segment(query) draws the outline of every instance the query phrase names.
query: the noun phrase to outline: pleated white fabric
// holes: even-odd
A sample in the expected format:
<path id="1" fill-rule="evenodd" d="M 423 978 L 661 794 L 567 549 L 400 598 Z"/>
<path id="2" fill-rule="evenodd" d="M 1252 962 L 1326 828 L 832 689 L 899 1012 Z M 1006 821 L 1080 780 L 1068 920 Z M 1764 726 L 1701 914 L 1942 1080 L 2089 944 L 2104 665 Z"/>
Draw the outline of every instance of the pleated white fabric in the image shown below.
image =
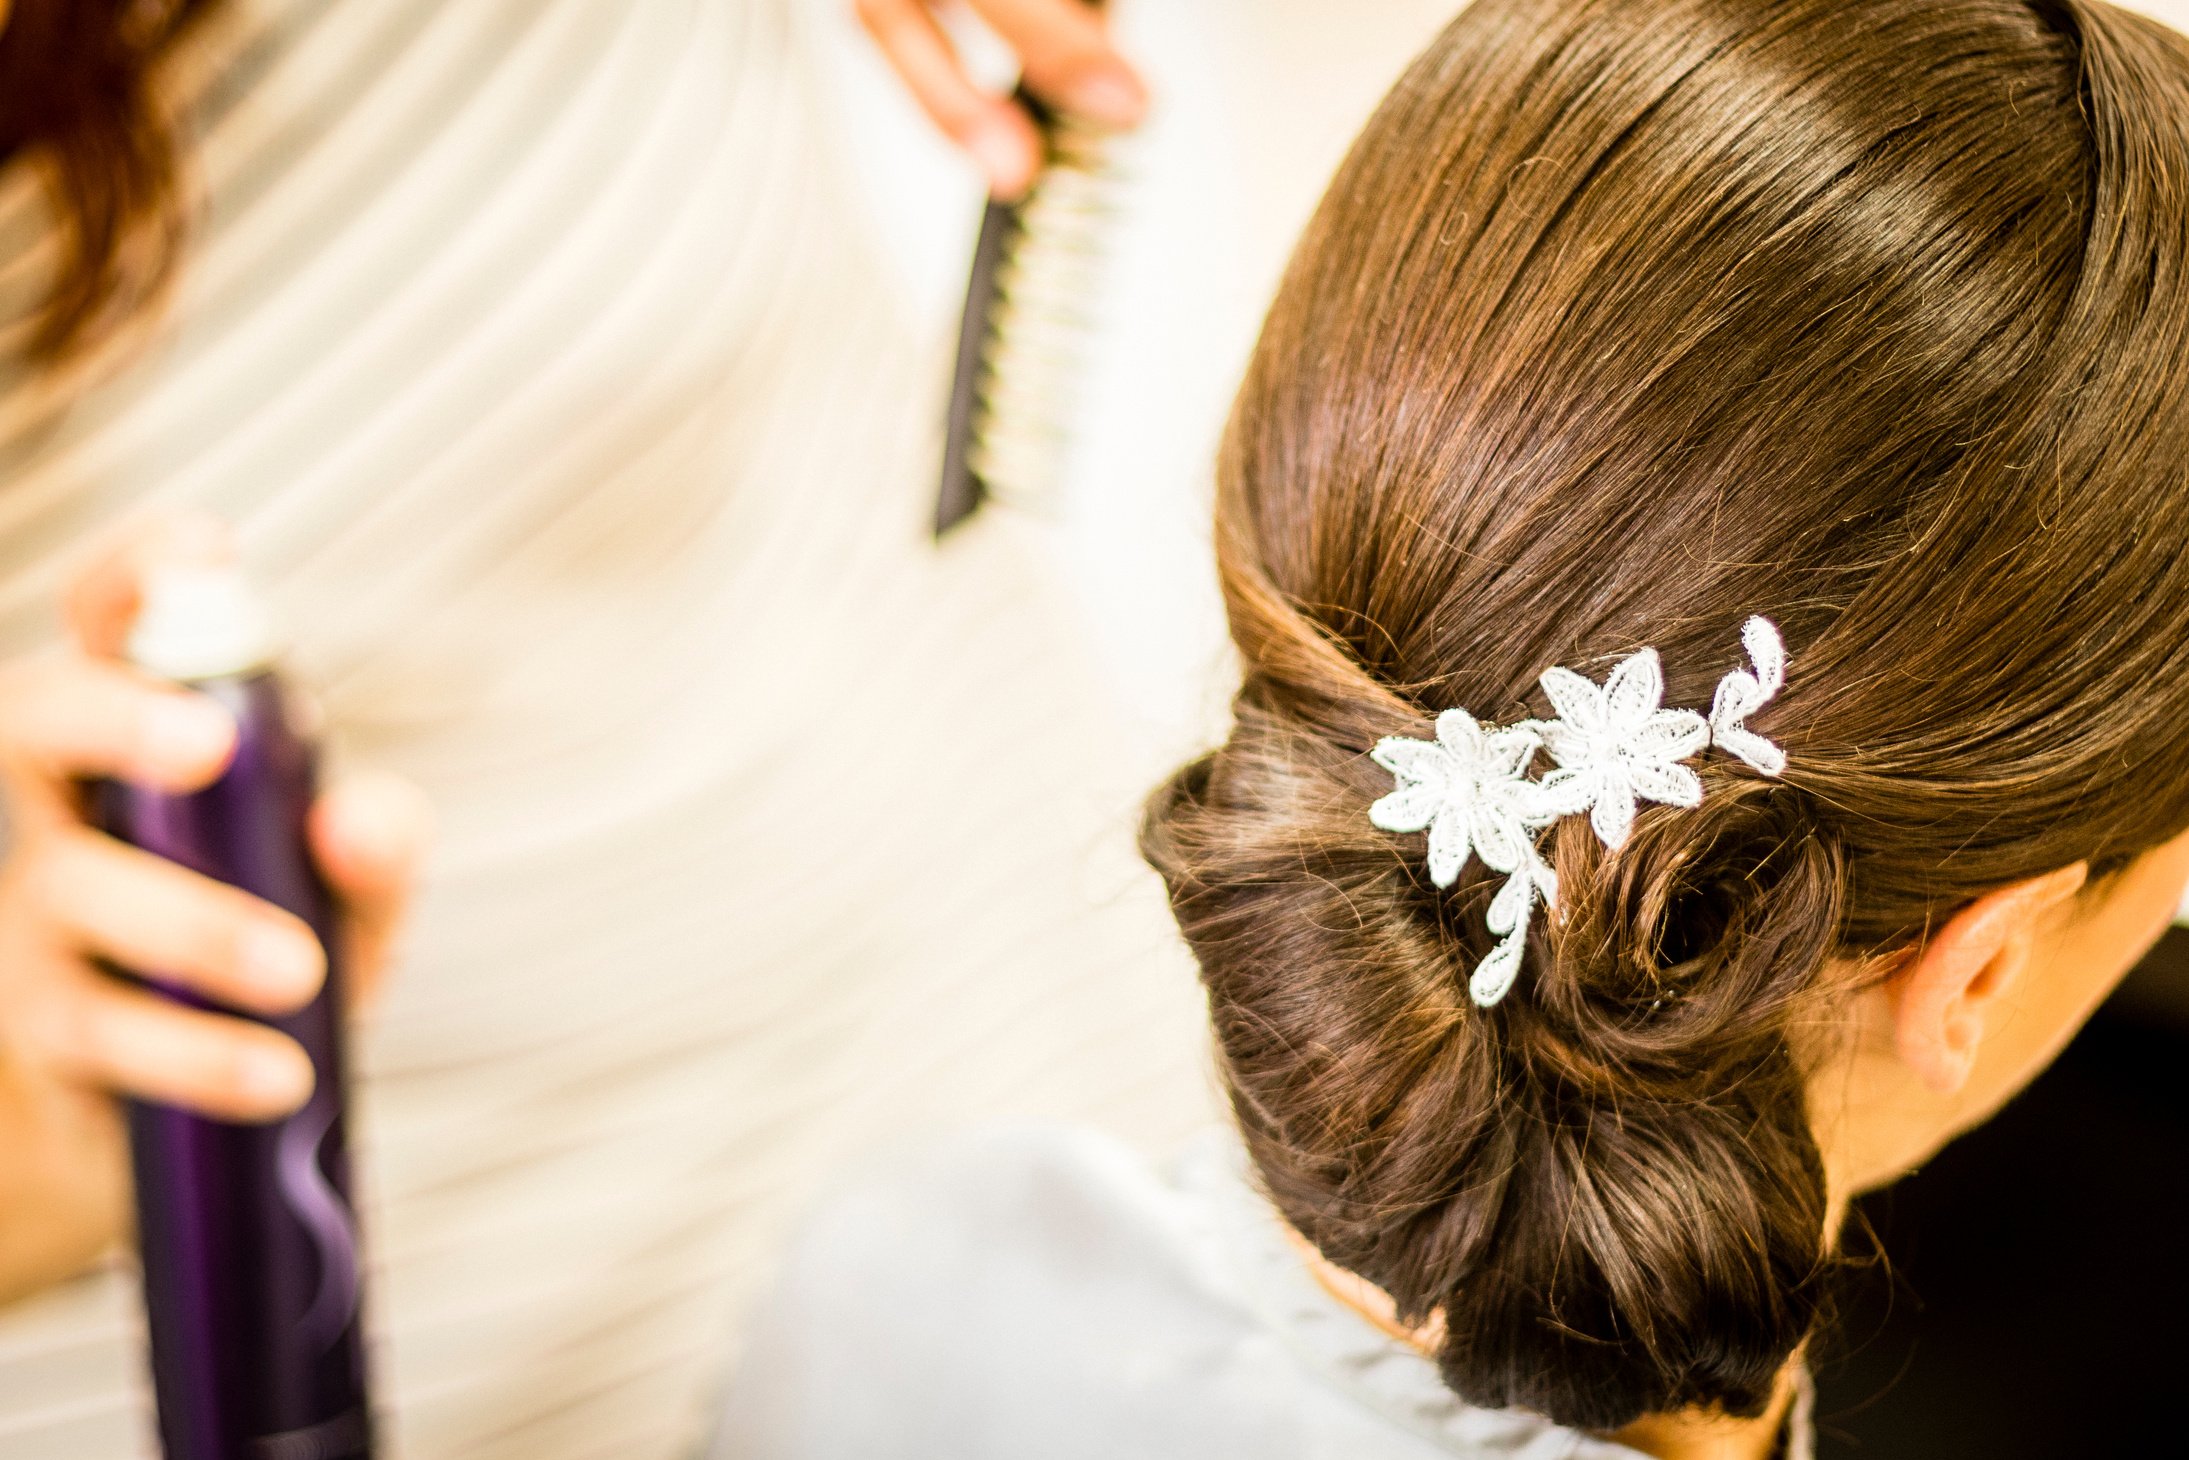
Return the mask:
<path id="1" fill-rule="evenodd" d="M 295 637 L 297 670 L 323 693 L 342 755 L 405 771 L 435 794 L 443 830 L 408 961 L 361 1047 L 360 1115 L 378 1371 L 395 1453 L 427 1460 L 645 1460 L 689 1454 L 769 1246 L 822 1175 L 893 1134 L 999 1112 L 1091 1118 L 1153 1147 L 1209 1119 L 1199 998 L 1153 881 L 1131 856 L 1130 825 L 1151 766 L 1109 706 L 1077 615 L 1009 517 L 993 514 L 939 553 L 924 541 L 946 337 L 908 321 L 848 197 L 796 0 L 253 0 L 202 36 L 183 93 L 201 140 L 205 215 L 165 332 L 77 394 L 15 375 L 0 384 L 0 648 L 15 653 L 53 633 L 52 595 L 84 539 L 139 504 L 195 502 L 232 517 Z M 108 1460 L 151 1452 L 132 1275 L 120 1266 L 0 1313 L 0 1454 L 12 1460 Z M 28 178 L 0 187 L 0 312 L 21 317 L 50 258 Z"/>

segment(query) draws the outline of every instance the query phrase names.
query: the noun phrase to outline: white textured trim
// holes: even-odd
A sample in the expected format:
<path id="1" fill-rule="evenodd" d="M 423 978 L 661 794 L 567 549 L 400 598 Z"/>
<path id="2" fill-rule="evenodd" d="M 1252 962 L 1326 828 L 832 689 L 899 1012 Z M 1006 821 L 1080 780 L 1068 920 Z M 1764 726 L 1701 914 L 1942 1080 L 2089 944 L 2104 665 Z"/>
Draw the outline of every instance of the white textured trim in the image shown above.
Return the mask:
<path id="1" fill-rule="evenodd" d="M 1545 670 L 1538 681 L 1557 713 L 1554 719 L 1485 727 L 1461 708 L 1440 713 L 1433 742 L 1398 735 L 1380 739 L 1370 757 L 1396 778 L 1396 788 L 1373 803 L 1368 818 L 1377 828 L 1399 834 L 1427 831 L 1430 880 L 1439 888 L 1453 887 L 1471 856 L 1507 878 L 1487 911 L 1486 924 L 1501 940 L 1469 977 L 1470 998 L 1480 1007 L 1496 1005 L 1516 981 L 1535 904 L 1556 906 L 1557 877 L 1536 846 L 1541 831 L 1563 816 L 1586 814 L 1603 845 L 1615 850 L 1627 840 L 1641 799 L 1687 809 L 1701 804 L 1702 781 L 1685 762 L 1712 743 L 1766 775 L 1781 775 L 1787 761 L 1780 746 L 1747 728 L 1744 720 L 1772 699 L 1783 685 L 1786 657 L 1782 639 L 1770 620 L 1752 615 L 1741 632 L 1753 669 L 1732 669 L 1719 680 L 1709 719 L 1693 710 L 1663 708 L 1663 669 L 1655 648 L 1645 647 L 1616 664 L 1601 686 L 1565 666 Z M 1528 778 L 1538 748 L 1556 763 L 1539 781 Z"/>
<path id="2" fill-rule="evenodd" d="M 1711 742 L 1766 775 L 1778 777 L 1785 768 L 1785 754 L 1777 744 L 1745 728 L 1745 719 L 1774 697 L 1784 681 L 1785 653 L 1780 633 L 1769 620 L 1755 615 L 1744 624 L 1742 637 L 1755 671 L 1733 670 L 1720 679 L 1709 718 Z"/>

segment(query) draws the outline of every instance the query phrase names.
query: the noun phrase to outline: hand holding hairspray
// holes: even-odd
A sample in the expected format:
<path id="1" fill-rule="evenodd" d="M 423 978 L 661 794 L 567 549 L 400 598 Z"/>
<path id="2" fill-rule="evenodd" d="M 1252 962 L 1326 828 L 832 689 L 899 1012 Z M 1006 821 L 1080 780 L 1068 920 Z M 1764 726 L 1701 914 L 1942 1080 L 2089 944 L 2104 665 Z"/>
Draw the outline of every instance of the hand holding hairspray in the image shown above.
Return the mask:
<path id="1" fill-rule="evenodd" d="M 131 1101 L 128 1111 L 152 1366 L 166 1460 L 362 1460 L 373 1453 L 361 1331 L 359 1254 L 346 1151 L 341 964 L 334 906 L 310 859 L 305 825 L 314 790 L 314 749 L 272 664 L 276 647 L 263 609 L 233 571 L 191 566 L 150 575 L 128 653 L 139 667 L 209 695 L 232 711 L 240 727 L 233 761 L 217 782 L 186 795 L 109 782 L 93 789 L 94 817 L 108 833 L 285 908 L 308 923 L 327 950 L 327 983 L 306 1008 L 266 1022 L 297 1039 L 315 1066 L 316 1089 L 300 1111 L 268 1124 L 234 1124 L 155 1104 Z M 137 970 L 145 985 L 179 1001 L 210 1008 L 205 999 L 149 970 Z"/>

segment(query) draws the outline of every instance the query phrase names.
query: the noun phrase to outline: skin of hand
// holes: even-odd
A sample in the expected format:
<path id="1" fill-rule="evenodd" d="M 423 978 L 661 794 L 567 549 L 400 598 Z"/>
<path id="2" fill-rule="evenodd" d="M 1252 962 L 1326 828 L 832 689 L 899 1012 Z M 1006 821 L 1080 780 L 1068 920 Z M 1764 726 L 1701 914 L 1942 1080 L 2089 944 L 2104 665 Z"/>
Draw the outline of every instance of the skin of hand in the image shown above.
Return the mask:
<path id="1" fill-rule="evenodd" d="M 925 113 L 978 164 L 996 198 L 1013 199 L 1027 188 L 1041 163 L 1041 141 L 1029 114 L 1011 99 L 986 92 L 971 81 L 935 13 L 936 0 L 853 0 L 859 20 Z M 1115 50 L 1100 12 L 1082 0 L 967 0 L 968 6 L 1019 58 L 1026 87 L 1050 105 L 1108 126 L 1123 128 L 1137 124 L 1147 109 L 1147 90 L 1137 71 Z"/>
<path id="2" fill-rule="evenodd" d="M 142 526 L 80 574 L 67 596 L 68 646 L 0 666 L 0 779 L 9 809 L 6 857 L 0 864 L 0 1299 L 17 1296 L 78 1270 L 108 1248 L 127 1226 L 127 1170 L 114 1094 L 151 1098 L 231 1120 L 272 1120 L 296 1108 L 309 1094 L 313 1073 L 303 1049 L 273 1028 L 244 1019 L 179 1007 L 114 976 L 107 966 L 154 968 L 236 1009 L 278 1015 L 308 1003 L 325 977 L 325 955 L 307 928 L 289 913 L 97 833 L 80 819 L 80 781 L 116 776 L 181 791 L 216 780 L 233 753 L 236 727 L 226 711 L 205 698 L 138 673 L 118 658 L 145 567 L 158 560 L 225 557 L 225 531 L 197 518 Z M 427 803 L 407 782 L 379 774 L 348 777 L 328 789 L 311 810 L 307 834 L 322 874 L 343 905 L 352 1004 L 368 1003 L 380 984 L 429 832 Z"/>

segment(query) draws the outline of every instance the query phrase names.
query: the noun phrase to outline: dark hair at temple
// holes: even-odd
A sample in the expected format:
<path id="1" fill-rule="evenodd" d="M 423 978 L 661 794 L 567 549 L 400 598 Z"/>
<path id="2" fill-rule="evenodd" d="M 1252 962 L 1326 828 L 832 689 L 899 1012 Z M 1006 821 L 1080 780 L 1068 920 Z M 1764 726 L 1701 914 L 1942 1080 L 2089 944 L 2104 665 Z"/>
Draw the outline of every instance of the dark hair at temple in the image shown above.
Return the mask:
<path id="1" fill-rule="evenodd" d="M 55 361 L 156 295 L 172 266 L 183 229 L 176 198 L 176 146 L 150 81 L 158 63 L 212 0 L 13 0 L 0 8 L 0 159 L 43 169 L 60 232 L 60 246 L 42 312 L 26 345 L 32 359 Z"/>

